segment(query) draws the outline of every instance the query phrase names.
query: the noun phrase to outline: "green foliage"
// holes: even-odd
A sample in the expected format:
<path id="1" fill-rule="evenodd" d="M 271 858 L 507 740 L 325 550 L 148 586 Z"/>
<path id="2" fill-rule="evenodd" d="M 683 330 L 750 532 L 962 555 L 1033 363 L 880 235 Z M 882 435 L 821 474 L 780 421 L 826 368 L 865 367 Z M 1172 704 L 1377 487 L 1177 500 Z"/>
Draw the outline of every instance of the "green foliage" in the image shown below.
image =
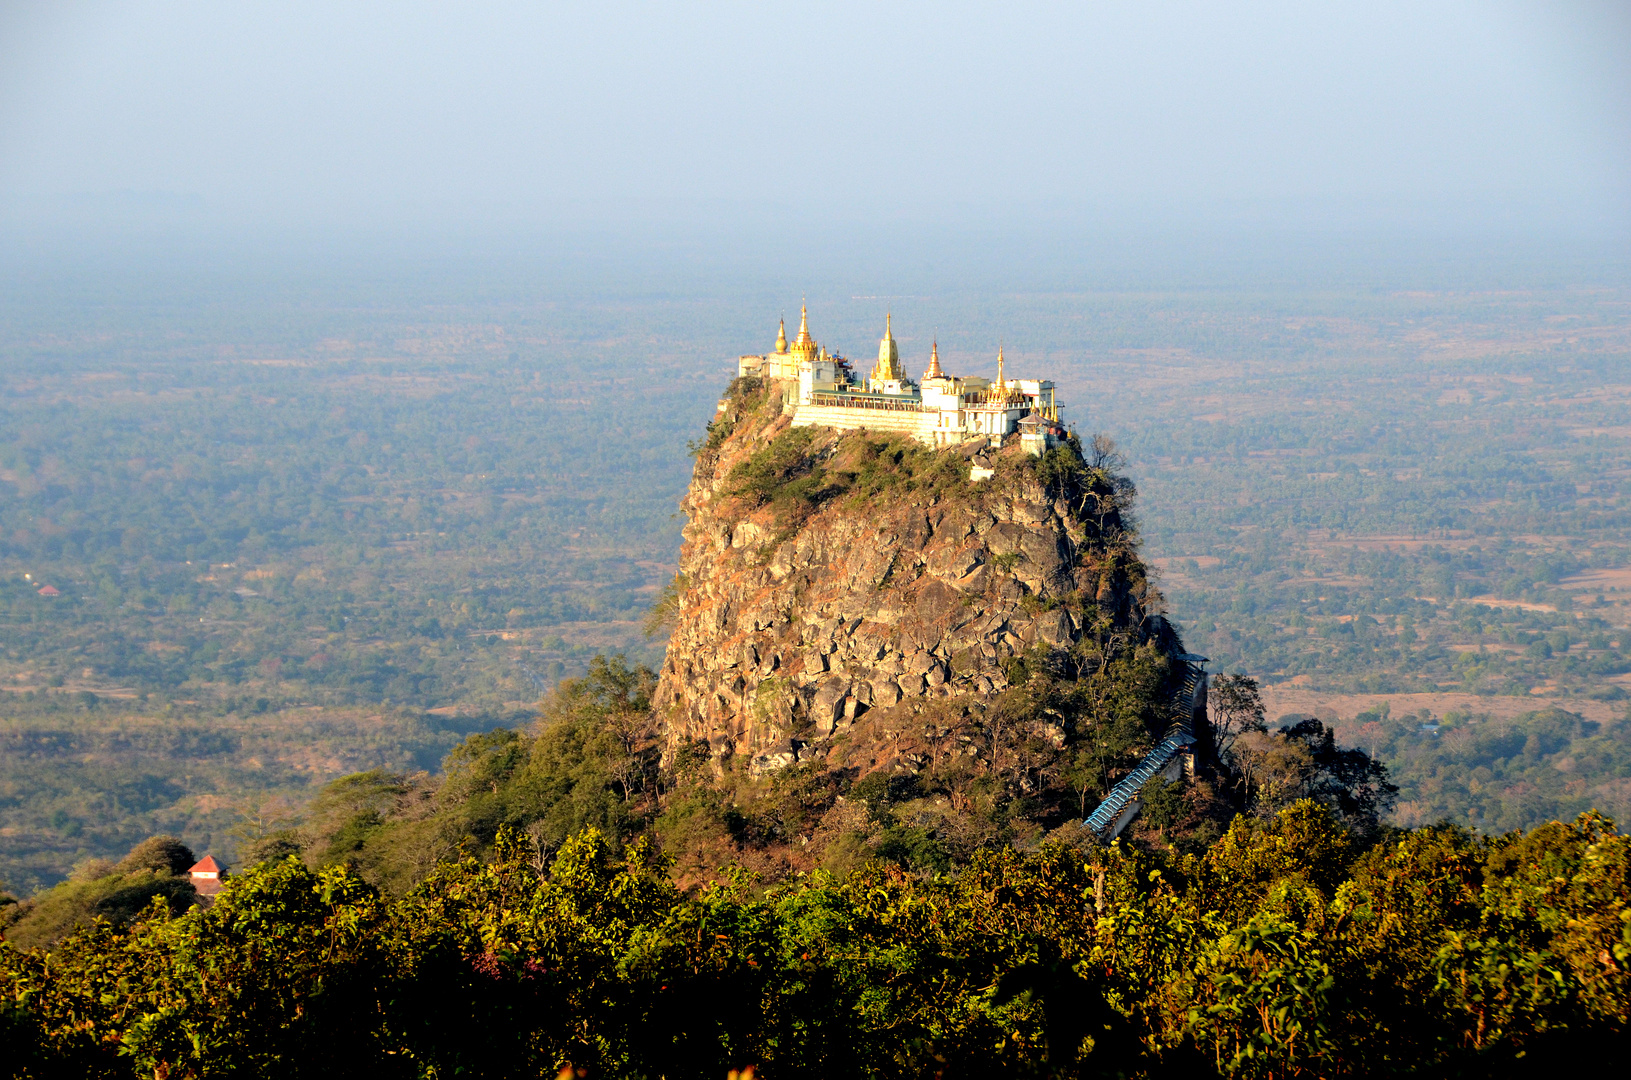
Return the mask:
<path id="1" fill-rule="evenodd" d="M 185 874 L 197 860 L 193 852 L 172 835 L 160 835 L 151 837 L 137 845 L 114 868 L 117 872 L 132 873 L 145 870 L 172 875 Z"/>
<path id="2" fill-rule="evenodd" d="M 1399 790 L 1396 820 L 1403 825 L 1422 825 L 1446 820 L 1490 833 L 1535 827 L 1544 821 L 1570 817 L 1594 808 L 1617 814 L 1631 813 L 1631 752 L 1622 725 L 1602 725 L 1561 709 L 1545 709 L 1507 718 L 1458 713 L 1436 718 L 1421 713 L 1393 715 L 1385 707 L 1363 712 L 1338 727 L 1341 740 L 1365 749 L 1386 765 Z"/>
<path id="3" fill-rule="evenodd" d="M 1263 816 L 1272 816 L 1295 802 L 1310 798 L 1325 804 L 1352 830 L 1361 835 L 1374 834 L 1393 805 L 1399 789 L 1389 780 L 1387 768 L 1364 749 L 1338 747 L 1334 732 L 1316 719 L 1307 718 L 1273 731 L 1249 727 L 1226 749 L 1221 761 L 1245 808 Z"/>
<path id="4" fill-rule="evenodd" d="M 540 857 L 586 827 L 595 827 L 615 849 L 643 828 L 655 811 L 657 759 L 650 709 L 654 673 L 616 656 L 595 658 L 585 678 L 566 680 L 545 699 L 539 719 L 529 733 L 502 728 L 470 735 L 446 757 L 442 779 L 375 770 L 334 780 L 317 795 L 301 828 L 268 835 L 264 856 L 277 856 L 295 847 L 312 866 L 347 866 L 362 879 L 393 894 L 404 894 L 429 873 L 437 861 L 462 851 L 489 851 L 501 829 L 511 828 L 526 836 Z"/>
<path id="5" fill-rule="evenodd" d="M 821 873 L 762 892 L 740 873 L 687 896 L 667 879 L 664 860 L 643 843 L 617 853 L 594 829 L 568 839 L 546 863 L 519 833 L 500 831 L 487 862 L 468 856 L 442 862 L 420 886 L 393 901 L 338 867 L 315 873 L 294 860 L 261 866 L 230 882 L 216 904 L 175 917 L 159 906 L 124 928 L 98 922 L 46 951 L 0 944 L 0 1035 L 20 1049 L 7 1062 L 19 1077 L 265 1075 L 504 1076 L 557 1074 L 714 1077 L 749 1066 L 772 1076 L 1203 1075 L 1262 1077 L 1488 1074 L 1561 1045 L 1588 1054 L 1623 1038 L 1631 1012 L 1631 843 L 1596 816 L 1484 841 L 1450 829 L 1399 833 L 1363 852 L 1324 807 L 1308 800 L 1267 821 L 1244 819 L 1203 856 L 1146 856 L 1124 848 L 981 852 L 959 875 L 924 879 L 872 866 L 839 878 Z"/>
<path id="6" fill-rule="evenodd" d="M 1186 814 L 1182 798 L 1182 785 L 1175 782 L 1170 783 L 1158 776 L 1151 779 L 1140 791 L 1141 817 L 1144 822 L 1162 831 L 1179 823 Z"/>
<path id="7" fill-rule="evenodd" d="M 647 615 L 643 627 L 645 636 L 648 640 L 672 626 L 679 613 L 680 600 L 689 585 L 685 574 L 678 572 L 662 588 Z"/>
<path id="8" fill-rule="evenodd" d="M 784 528 L 795 526 L 826 501 L 842 497 L 858 508 L 898 494 L 940 495 L 967 487 L 966 462 L 955 453 L 928 448 L 915 439 L 896 435 L 877 437 L 862 433 L 818 435 L 815 428 L 789 428 L 732 468 L 727 491 L 753 508 L 768 506 Z"/>
<path id="9" fill-rule="evenodd" d="M 909 436 L 891 435 L 848 440 L 834 465 L 846 493 L 855 505 L 862 505 L 895 492 L 935 495 L 961 489 L 967 485 L 967 465 L 958 455 L 932 449 Z"/>
<path id="10" fill-rule="evenodd" d="M 754 507 L 774 502 L 782 504 L 815 502 L 823 476 L 811 473 L 817 464 L 808 454 L 814 439 L 814 428 L 788 428 L 745 460 L 735 464 L 729 476 L 728 493 Z"/>
<path id="11" fill-rule="evenodd" d="M 90 858 L 77 866 L 71 879 L 19 903 L 13 902 L 0 906 L 0 928 L 7 940 L 24 947 L 49 944 L 98 919 L 116 927 L 125 926 L 153 904 L 178 912 L 193 904 L 195 890 L 186 872 L 196 861 L 192 852 L 172 836 L 155 836 L 141 842 L 116 864 Z"/>

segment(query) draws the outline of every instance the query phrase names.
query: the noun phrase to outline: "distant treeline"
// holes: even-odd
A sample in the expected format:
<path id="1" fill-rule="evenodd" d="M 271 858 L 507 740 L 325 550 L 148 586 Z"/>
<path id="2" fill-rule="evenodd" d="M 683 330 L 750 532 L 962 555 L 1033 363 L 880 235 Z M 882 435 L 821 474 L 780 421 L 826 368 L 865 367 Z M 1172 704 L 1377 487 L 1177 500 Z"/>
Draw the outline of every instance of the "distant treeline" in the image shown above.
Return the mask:
<path id="1" fill-rule="evenodd" d="M 246 343 L 242 326 L 213 325 L 204 343 L 138 323 L 111 330 L 113 339 L 19 342 L 0 332 L 0 824 L 0 886 L 26 894 L 64 879 L 83 860 L 116 856 L 145 834 L 167 830 L 220 852 L 237 817 L 268 800 L 306 801 L 309 786 L 361 768 L 432 769 L 469 731 L 526 722 L 539 695 L 610 645 L 653 663 L 662 653 L 638 628 L 678 543 L 672 507 L 688 470 L 682 443 L 711 406 L 708 393 L 669 372 L 653 378 L 644 346 L 554 344 L 546 365 L 536 344 L 489 344 L 442 327 L 396 329 L 390 341 L 297 319 L 291 326 L 255 326 L 275 339 L 330 332 L 364 356 L 405 348 L 414 358 L 385 364 L 336 354 L 332 342 Z M 618 396 L 618 410 L 585 410 L 584 403 L 603 392 Z"/>
<path id="2" fill-rule="evenodd" d="M 1480 693 L 1525 693 L 1550 679 L 1565 693 L 1613 693 L 1607 677 L 1631 671 L 1631 641 L 1624 637 L 1626 610 L 1598 604 L 1623 599 L 1615 589 L 1561 588 L 1570 576 L 1592 568 L 1625 566 L 1631 559 L 1631 481 L 1624 475 L 1625 439 L 1589 425 L 1624 425 L 1624 404 L 1581 396 L 1565 413 L 1526 389 L 1449 408 L 1434 401 L 1444 384 L 1382 367 L 1299 390 L 1351 395 L 1355 409 L 1329 410 L 1307 401 L 1301 410 L 1207 424 L 1165 424 L 1126 431 L 1144 496 L 1142 517 L 1151 556 L 1182 556 L 1170 568 L 1178 616 L 1213 659 L 1266 677 L 1310 676 L 1324 686 L 1370 692 L 1432 691 L 1448 686 Z M 1273 377 L 1231 389 L 1237 408 L 1252 412 L 1264 394 L 1293 387 Z M 1475 596 L 1528 605 L 1489 606 L 1466 602 Z"/>

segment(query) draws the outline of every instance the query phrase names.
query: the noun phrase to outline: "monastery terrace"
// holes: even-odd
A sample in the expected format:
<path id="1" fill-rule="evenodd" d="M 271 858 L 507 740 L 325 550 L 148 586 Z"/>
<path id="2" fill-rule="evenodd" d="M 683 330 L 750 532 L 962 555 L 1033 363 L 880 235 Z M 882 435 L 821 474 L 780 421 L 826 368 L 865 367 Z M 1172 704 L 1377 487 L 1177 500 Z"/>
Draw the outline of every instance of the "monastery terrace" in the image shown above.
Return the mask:
<path id="1" fill-rule="evenodd" d="M 1025 449 L 1038 456 L 1064 437 L 1053 382 L 1041 380 L 1007 380 L 999 348 L 996 380 L 946 374 L 940 366 L 936 342 L 920 383 L 911 381 L 903 367 L 888 315 L 876 365 L 864 382 L 856 380 L 849 361 L 820 347 L 808 332 L 807 311 L 801 308 L 801 321 L 797 337 L 789 344 L 783 321 L 772 353 L 739 357 L 739 375 L 775 380 L 783 386 L 784 410 L 792 415 L 793 427 L 825 426 L 843 430 L 864 429 L 908 434 L 932 446 L 945 447 L 979 439 L 999 446 L 1005 436 L 1018 434 Z"/>

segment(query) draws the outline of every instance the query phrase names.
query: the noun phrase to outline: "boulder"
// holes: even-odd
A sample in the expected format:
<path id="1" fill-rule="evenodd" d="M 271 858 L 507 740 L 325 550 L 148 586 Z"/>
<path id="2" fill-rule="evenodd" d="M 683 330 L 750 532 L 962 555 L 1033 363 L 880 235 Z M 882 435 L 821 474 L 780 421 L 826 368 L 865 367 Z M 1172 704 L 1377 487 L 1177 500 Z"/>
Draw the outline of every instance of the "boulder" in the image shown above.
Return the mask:
<path id="1" fill-rule="evenodd" d="M 850 689 L 848 682 L 840 678 L 831 678 L 823 682 L 817 689 L 810 707 L 810 715 L 818 733 L 824 735 L 830 735 L 836 728 L 838 721 L 843 718 L 846 699 L 849 695 Z"/>
<path id="2" fill-rule="evenodd" d="M 767 775 L 789 767 L 798 761 L 803 744 L 796 740 L 790 738 L 781 740 L 752 758 L 749 764 L 750 775 L 757 776 Z"/>
<path id="3" fill-rule="evenodd" d="M 915 675 L 920 677 L 936 667 L 938 659 L 927 651 L 919 651 L 906 658 L 904 670 L 908 676 Z"/>
<path id="4" fill-rule="evenodd" d="M 1035 637 L 1038 642 L 1057 648 L 1068 648 L 1072 643 L 1072 625 L 1068 613 L 1060 608 L 1039 614 L 1035 621 Z"/>

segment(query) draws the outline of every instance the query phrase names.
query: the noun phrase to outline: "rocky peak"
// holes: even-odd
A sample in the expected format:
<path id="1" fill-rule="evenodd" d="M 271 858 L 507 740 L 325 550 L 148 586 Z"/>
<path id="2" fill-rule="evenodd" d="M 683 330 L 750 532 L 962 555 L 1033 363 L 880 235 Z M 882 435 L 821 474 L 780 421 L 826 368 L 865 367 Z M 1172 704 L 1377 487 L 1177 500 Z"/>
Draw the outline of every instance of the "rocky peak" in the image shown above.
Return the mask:
<path id="1" fill-rule="evenodd" d="M 860 726 L 879 733 L 939 699 L 987 699 L 1009 687 L 1020 657 L 1048 655 L 1090 665 L 1112 645 L 1147 640 L 1159 622 L 1146 616 L 1159 607 L 1123 513 L 1131 490 L 1072 442 L 1038 458 L 1025 454 L 1014 437 L 998 448 L 982 443 L 937 451 L 902 437 L 789 426 L 780 385 L 745 377 L 732 384 L 697 454 L 693 480 L 681 506 L 689 519 L 680 558 L 677 611 L 655 701 L 669 754 L 702 740 L 720 767 L 745 760 L 757 775 L 800 761 L 848 755 L 865 770 L 888 756 L 875 740 L 840 738 Z M 990 476 L 977 482 L 969 477 L 975 457 Z"/>

